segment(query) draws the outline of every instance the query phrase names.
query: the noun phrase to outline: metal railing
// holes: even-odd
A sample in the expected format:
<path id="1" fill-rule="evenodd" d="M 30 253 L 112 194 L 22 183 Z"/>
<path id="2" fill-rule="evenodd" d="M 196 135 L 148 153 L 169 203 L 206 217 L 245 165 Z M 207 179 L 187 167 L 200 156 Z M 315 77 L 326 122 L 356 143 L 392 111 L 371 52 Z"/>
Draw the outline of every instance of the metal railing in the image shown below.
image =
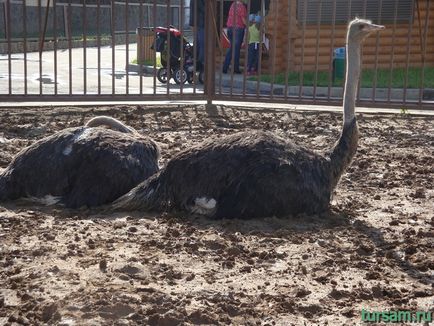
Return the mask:
<path id="1" fill-rule="evenodd" d="M 359 105 L 405 108 L 409 107 L 434 108 L 434 4 L 427 0 L 351 0 L 250 0 L 243 4 L 246 13 L 260 16 L 258 45 L 249 54 L 248 47 L 252 29 L 247 14 L 243 45 L 239 51 L 240 66 L 236 68 L 234 62 L 239 53 L 229 44 L 237 44 L 237 34 L 227 30 L 229 10 L 235 1 L 201 0 L 149 0 L 89 0 L 85 1 L 65 0 L 1 0 L 0 5 L 0 102 L 21 101 L 148 100 L 204 100 L 263 101 L 333 105 L 340 104 L 342 100 L 344 59 L 336 58 L 337 49 L 344 47 L 346 25 L 355 15 L 386 25 L 387 29 L 382 33 L 367 40 L 363 47 L 363 65 L 357 100 Z M 253 72 L 249 70 L 249 57 L 257 54 L 258 63 Z M 230 66 L 224 68 L 224 58 L 229 50 Z M 205 52 L 203 64 L 197 50 L 202 46 Z M 204 42 L 201 36 L 202 17 L 204 17 Z M 190 14 L 197 12 L 190 21 Z"/>

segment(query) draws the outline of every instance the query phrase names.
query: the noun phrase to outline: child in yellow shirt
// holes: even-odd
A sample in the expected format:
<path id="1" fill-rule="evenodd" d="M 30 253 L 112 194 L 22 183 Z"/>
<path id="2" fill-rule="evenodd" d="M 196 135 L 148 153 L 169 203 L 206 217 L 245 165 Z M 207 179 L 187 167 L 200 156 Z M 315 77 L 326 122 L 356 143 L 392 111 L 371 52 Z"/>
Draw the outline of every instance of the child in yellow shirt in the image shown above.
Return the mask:
<path id="1" fill-rule="evenodd" d="M 258 66 L 258 60 L 260 44 L 260 40 L 261 34 L 260 32 L 261 16 L 257 15 L 250 15 L 249 17 L 250 27 L 249 25 L 248 56 L 248 75 L 256 75 L 257 70 Z"/>

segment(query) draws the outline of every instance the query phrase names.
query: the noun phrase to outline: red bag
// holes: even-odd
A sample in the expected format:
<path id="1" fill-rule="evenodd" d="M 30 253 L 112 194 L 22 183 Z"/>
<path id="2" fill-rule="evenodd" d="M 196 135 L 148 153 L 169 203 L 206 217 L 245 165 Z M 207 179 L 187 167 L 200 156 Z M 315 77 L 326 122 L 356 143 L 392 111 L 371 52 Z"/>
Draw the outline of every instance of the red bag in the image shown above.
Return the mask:
<path id="1" fill-rule="evenodd" d="M 223 29 L 220 36 L 220 42 L 223 49 L 229 49 L 230 47 L 230 42 L 226 33 Z"/>

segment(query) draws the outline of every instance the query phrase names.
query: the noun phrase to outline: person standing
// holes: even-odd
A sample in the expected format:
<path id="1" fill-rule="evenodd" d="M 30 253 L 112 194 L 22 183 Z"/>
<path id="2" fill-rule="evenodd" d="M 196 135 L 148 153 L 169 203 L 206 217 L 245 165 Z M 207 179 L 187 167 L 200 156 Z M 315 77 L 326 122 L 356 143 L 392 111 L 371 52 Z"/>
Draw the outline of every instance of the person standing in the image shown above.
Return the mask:
<path id="1" fill-rule="evenodd" d="M 197 56 L 197 69 L 202 72 L 204 67 L 205 61 L 205 0 L 190 0 L 190 9 L 189 26 L 196 27 L 196 31 L 197 35 L 195 37 L 195 44 Z"/>
<path id="2" fill-rule="evenodd" d="M 240 52 L 246 26 L 247 14 L 247 10 L 244 4 L 247 0 L 234 0 L 230 8 L 228 17 L 226 25 L 228 29 L 228 38 L 230 42 L 230 47 L 227 51 L 223 67 L 223 73 L 227 73 L 229 67 L 231 63 L 232 58 L 232 54 L 234 51 L 234 61 L 233 65 L 234 69 L 234 73 L 241 74 L 239 62 L 240 58 Z"/>
<path id="3" fill-rule="evenodd" d="M 258 66 L 258 60 L 260 44 L 260 32 L 261 16 L 252 14 L 249 19 L 250 24 L 249 28 L 248 55 L 248 75 L 256 75 Z"/>

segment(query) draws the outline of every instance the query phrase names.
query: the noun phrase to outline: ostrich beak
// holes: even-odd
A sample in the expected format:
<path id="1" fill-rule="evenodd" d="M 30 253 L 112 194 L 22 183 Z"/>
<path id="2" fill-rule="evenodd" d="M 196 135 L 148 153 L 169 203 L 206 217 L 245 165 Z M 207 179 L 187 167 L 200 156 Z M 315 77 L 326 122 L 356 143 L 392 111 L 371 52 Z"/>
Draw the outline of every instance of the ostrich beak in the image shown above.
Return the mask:
<path id="1" fill-rule="evenodd" d="M 379 31 L 385 29 L 385 26 L 382 25 L 370 24 L 365 27 L 365 30 L 370 33 L 377 31 Z"/>

